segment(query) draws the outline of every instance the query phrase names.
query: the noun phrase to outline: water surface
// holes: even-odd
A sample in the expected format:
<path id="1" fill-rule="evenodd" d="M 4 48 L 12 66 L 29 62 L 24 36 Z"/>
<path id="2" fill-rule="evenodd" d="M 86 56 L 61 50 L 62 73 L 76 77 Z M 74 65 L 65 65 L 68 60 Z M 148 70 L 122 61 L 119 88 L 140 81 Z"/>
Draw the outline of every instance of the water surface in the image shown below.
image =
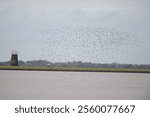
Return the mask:
<path id="1" fill-rule="evenodd" d="M 69 72 L 47 71 L 13 71 L 1 70 L 0 73 L 0 99 L 132 99 L 137 100 L 146 99 L 150 99 L 150 74 L 138 73 L 114 73 L 92 72 Z"/>

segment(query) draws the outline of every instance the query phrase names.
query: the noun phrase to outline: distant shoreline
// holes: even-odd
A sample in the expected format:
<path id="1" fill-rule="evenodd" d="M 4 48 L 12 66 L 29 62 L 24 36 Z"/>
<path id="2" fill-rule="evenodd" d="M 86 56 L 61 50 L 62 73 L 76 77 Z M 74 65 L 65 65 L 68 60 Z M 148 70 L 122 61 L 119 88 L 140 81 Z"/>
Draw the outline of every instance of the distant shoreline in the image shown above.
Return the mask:
<path id="1" fill-rule="evenodd" d="M 30 71 L 59 71 L 74 72 L 111 72 L 126 73 L 150 73 L 150 69 L 135 69 L 119 68 L 87 68 L 71 67 L 46 67 L 42 66 L 44 67 L 38 66 L 40 67 L 32 66 L 0 66 L 0 70 L 15 70 Z"/>

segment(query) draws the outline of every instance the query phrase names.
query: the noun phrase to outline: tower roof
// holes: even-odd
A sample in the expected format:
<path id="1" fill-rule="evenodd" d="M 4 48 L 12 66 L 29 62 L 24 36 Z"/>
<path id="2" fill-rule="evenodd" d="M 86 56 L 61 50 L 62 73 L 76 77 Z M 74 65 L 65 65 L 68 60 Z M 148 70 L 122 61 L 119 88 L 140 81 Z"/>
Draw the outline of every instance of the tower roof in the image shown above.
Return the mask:
<path id="1" fill-rule="evenodd" d="M 18 52 L 15 50 L 13 50 L 12 53 L 12 55 L 18 55 Z"/>

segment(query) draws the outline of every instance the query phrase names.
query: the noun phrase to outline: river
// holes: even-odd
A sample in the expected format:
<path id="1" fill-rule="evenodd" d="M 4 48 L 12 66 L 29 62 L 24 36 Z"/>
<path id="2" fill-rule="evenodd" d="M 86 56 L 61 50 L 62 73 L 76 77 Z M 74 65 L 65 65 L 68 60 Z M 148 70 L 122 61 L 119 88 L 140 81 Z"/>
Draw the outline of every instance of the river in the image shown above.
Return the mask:
<path id="1" fill-rule="evenodd" d="M 110 100 L 145 100 L 150 99 L 150 74 L 142 73 L 123 73 L 89 72 L 71 72 L 49 71 L 22 71 L 0 70 L 0 99 L 3 100 L 9 100 L 7 99 L 16 100 L 20 99 L 29 100 L 33 100 L 37 99 L 42 100 L 51 100 L 55 99 L 68 100 L 72 99 L 89 100 L 103 100 L 101 99 Z"/>

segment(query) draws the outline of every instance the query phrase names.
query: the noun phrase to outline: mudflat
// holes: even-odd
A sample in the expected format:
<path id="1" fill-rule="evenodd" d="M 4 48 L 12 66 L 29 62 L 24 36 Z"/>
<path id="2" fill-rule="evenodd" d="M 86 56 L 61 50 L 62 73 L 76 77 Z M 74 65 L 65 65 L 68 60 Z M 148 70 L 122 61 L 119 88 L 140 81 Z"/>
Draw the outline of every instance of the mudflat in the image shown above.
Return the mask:
<path id="1" fill-rule="evenodd" d="M 82 100 L 86 99 L 93 100 L 109 99 L 116 100 L 149 100 L 150 98 L 150 74 L 148 73 L 125 73 L 93 72 L 72 72 L 50 71 L 30 71 L 0 70 L 0 99 L 3 100 L 11 99 L 12 100 L 23 99 L 28 100 L 37 99 L 41 100 L 41 99 L 45 100 L 46 99 L 50 100 L 57 99 L 78 99 Z"/>

